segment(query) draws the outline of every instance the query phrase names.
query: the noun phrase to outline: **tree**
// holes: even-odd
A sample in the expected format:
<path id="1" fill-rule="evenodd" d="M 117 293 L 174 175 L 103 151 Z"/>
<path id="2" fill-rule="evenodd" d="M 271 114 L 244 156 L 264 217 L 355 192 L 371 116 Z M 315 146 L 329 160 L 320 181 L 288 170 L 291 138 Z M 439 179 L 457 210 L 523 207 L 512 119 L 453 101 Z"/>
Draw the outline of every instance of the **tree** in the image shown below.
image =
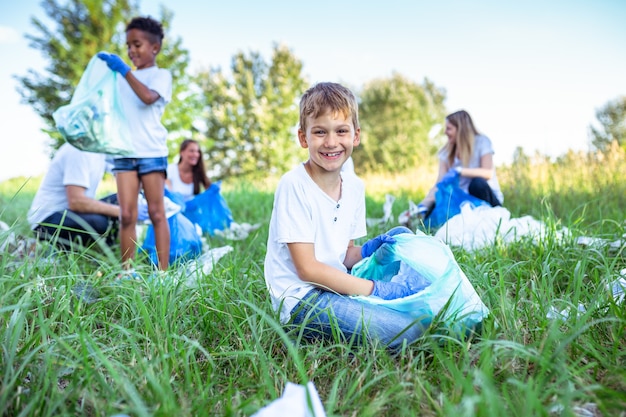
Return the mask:
<path id="1" fill-rule="evenodd" d="M 266 63 L 260 53 L 252 52 L 247 55 L 241 52 L 233 56 L 231 63 L 232 78 L 227 77 L 220 69 L 211 69 L 198 74 L 196 81 L 202 91 L 204 101 L 205 139 L 203 144 L 211 161 L 214 176 L 219 178 L 234 175 L 256 177 L 260 175 L 279 174 L 293 167 L 302 157 L 296 141 L 296 128 L 299 116 L 298 100 L 307 85 L 302 75 L 302 64 L 286 46 L 274 45 L 271 62 Z"/>
<path id="2" fill-rule="evenodd" d="M 354 161 L 358 171 L 375 171 L 398 172 L 417 165 L 436 152 L 438 146 L 431 133 L 438 124 L 440 125 L 445 116 L 445 91 L 437 87 L 427 79 L 420 85 L 394 72 L 391 78 L 374 80 L 365 85 L 360 95 L 360 120 L 362 131 L 362 140 L 360 148 L 355 148 Z"/>
<path id="3" fill-rule="evenodd" d="M 626 96 L 622 96 L 609 102 L 603 107 L 596 111 L 596 117 L 601 125 L 597 130 L 594 126 L 590 126 L 592 138 L 592 143 L 594 147 L 600 150 L 606 150 L 614 140 L 623 148 L 626 149 Z"/>
<path id="4" fill-rule="evenodd" d="M 124 28 L 130 18 L 139 14 L 136 6 L 132 5 L 129 0 L 94 0 L 88 1 L 70 0 L 65 3 L 55 0 L 43 0 L 42 5 L 46 14 L 56 24 L 56 28 L 48 28 L 40 20 L 33 18 L 32 23 L 38 31 L 39 35 L 26 34 L 26 38 L 30 41 L 30 46 L 41 51 L 43 55 L 49 62 L 43 73 L 29 68 L 28 75 L 16 77 L 21 84 L 18 90 L 22 97 L 23 102 L 32 106 L 36 113 L 43 119 L 47 126 L 45 130 L 51 137 L 51 154 L 65 141 L 56 130 L 52 114 L 57 108 L 68 103 L 81 76 L 89 61 L 98 51 L 105 50 L 126 57 Z M 186 70 L 189 60 L 187 51 L 182 49 L 180 39 L 171 39 L 166 35 L 173 14 L 162 7 L 160 20 L 166 33 L 162 50 L 157 61 L 161 67 L 168 68 L 172 73 L 174 81 L 173 88 L 173 100 L 167 108 L 164 118 L 165 127 L 176 137 L 190 130 L 191 114 L 188 103 L 183 101 L 177 103 L 175 99 L 184 92 L 187 81 Z"/>

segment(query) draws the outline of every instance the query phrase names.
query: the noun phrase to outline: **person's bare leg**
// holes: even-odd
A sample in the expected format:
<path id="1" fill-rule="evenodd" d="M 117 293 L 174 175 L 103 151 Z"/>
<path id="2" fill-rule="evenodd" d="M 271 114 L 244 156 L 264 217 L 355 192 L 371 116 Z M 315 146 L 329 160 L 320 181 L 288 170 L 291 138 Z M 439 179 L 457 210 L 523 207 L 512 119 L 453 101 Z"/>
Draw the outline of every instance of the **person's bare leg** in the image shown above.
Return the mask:
<path id="1" fill-rule="evenodd" d="M 168 221 L 165 215 L 164 194 L 165 177 L 164 173 L 158 172 L 142 175 L 141 180 L 143 186 L 144 192 L 148 206 L 148 211 L 154 230 L 156 247 L 158 262 L 158 268 L 163 271 L 167 269 L 169 265 L 170 243 L 170 233 Z"/>
<path id="2" fill-rule="evenodd" d="M 120 228 L 119 233 L 123 267 L 126 269 L 130 268 L 136 252 L 136 240 L 137 200 L 139 192 L 139 178 L 136 171 L 116 173 L 116 181 L 118 193 L 118 200 L 120 207 Z"/>

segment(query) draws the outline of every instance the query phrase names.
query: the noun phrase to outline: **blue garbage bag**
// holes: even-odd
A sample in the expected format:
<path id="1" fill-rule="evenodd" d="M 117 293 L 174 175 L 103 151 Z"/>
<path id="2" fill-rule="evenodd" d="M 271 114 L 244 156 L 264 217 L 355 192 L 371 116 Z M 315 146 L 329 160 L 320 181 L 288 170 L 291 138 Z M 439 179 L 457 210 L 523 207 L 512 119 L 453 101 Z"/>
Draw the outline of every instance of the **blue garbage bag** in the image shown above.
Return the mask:
<path id="1" fill-rule="evenodd" d="M 215 230 L 223 230 L 230 227 L 233 222 L 233 217 L 231 211 L 222 195 L 220 194 L 221 182 L 211 183 L 209 188 L 203 192 L 195 196 L 193 199 L 186 202 L 183 214 L 193 223 L 198 224 L 204 233 L 208 233 L 214 235 Z"/>
<path id="2" fill-rule="evenodd" d="M 165 197 L 169 198 L 171 201 L 181 207 L 181 211 L 185 211 L 185 200 L 184 196 L 180 193 L 168 190 L 169 189 L 165 188 L 164 193 Z"/>
<path id="3" fill-rule="evenodd" d="M 456 261 L 449 247 L 435 237 L 417 231 L 416 234 L 405 233 L 394 236 L 396 243 L 391 244 L 385 243 L 371 256 L 363 259 L 352 268 L 352 275 L 367 279 L 401 282 L 406 280 L 422 288 L 413 288 L 417 291 L 408 297 L 392 300 L 385 300 L 372 296 L 355 296 L 355 298 L 367 303 L 382 305 L 395 310 L 405 312 L 423 321 L 426 317 L 432 320 L 438 317 L 439 322 L 453 334 L 462 337 L 474 331 L 489 313 L 489 311 Z"/>
<path id="4" fill-rule="evenodd" d="M 437 184 L 437 190 L 435 196 L 435 206 L 432 212 L 424 220 L 424 224 L 427 229 L 436 229 L 442 226 L 450 218 L 460 213 L 462 204 L 466 203 L 471 204 L 473 208 L 485 205 L 490 206 L 488 202 L 471 195 L 463 190 L 459 186 L 459 181 L 460 177 L 457 174 L 456 176 L 445 178 Z"/>
<path id="5" fill-rule="evenodd" d="M 187 261 L 201 255 L 202 251 L 202 241 L 196 230 L 195 225 L 180 212 L 170 217 L 168 220 L 170 231 L 170 264 Z M 154 265 L 158 265 L 158 261 L 155 241 L 154 228 L 151 223 L 147 229 L 145 239 L 141 249 L 148 254 L 151 261 Z"/>

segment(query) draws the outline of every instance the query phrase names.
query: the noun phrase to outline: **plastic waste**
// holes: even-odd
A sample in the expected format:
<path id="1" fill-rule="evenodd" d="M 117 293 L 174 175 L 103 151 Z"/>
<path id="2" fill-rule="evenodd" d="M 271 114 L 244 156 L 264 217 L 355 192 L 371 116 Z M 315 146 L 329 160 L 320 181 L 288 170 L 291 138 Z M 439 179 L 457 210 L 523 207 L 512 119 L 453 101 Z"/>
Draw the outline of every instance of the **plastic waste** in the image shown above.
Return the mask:
<path id="1" fill-rule="evenodd" d="M 118 74 L 108 68 L 105 62 L 94 56 L 90 61 L 79 82 L 69 104 L 59 107 L 52 115 L 58 130 L 65 140 L 75 147 L 84 151 L 118 155 L 129 155 L 133 153 L 132 136 L 125 118 L 125 114 L 117 83 Z"/>
<path id="2" fill-rule="evenodd" d="M 170 263 L 172 264 L 185 261 L 196 257 L 202 253 L 202 242 L 201 238 L 197 233 L 194 224 L 179 212 L 167 219 L 170 230 Z M 145 239 L 141 249 L 147 253 L 151 261 L 155 265 L 159 264 L 156 251 L 156 245 L 153 225 L 149 225 L 147 229 Z"/>
<path id="3" fill-rule="evenodd" d="M 223 230 L 229 228 L 233 220 L 232 213 L 225 200 L 220 193 L 221 182 L 214 182 L 208 189 L 194 197 L 193 199 L 186 202 L 184 210 L 184 214 L 191 222 L 199 225 L 204 233 L 208 233 L 213 236 L 216 230 Z"/>
<path id="4" fill-rule="evenodd" d="M 370 296 L 354 296 L 364 302 L 382 305 L 395 310 L 405 312 L 419 319 L 439 317 L 440 321 L 454 334 L 461 337 L 476 329 L 489 312 L 472 285 L 457 263 L 449 247 L 436 238 L 418 231 L 414 234 L 405 233 L 394 236 L 396 244 L 384 244 L 371 256 L 362 260 L 353 267 L 352 274 L 365 279 L 402 282 L 404 276 L 412 276 L 416 292 L 410 296 L 394 300 L 384 300 Z"/>
<path id="5" fill-rule="evenodd" d="M 256 413 L 251 417 L 274 417 L 278 416 L 301 417 L 325 417 L 326 415 L 318 393 L 313 383 L 309 381 L 306 386 L 295 384 L 288 381 L 281 397 L 261 409 Z"/>

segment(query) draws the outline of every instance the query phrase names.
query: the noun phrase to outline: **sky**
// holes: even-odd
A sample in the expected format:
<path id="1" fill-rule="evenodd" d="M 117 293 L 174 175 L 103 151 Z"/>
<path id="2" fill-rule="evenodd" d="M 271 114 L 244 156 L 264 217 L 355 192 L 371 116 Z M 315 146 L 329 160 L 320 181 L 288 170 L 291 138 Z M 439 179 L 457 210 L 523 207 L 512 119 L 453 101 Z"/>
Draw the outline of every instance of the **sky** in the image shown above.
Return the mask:
<path id="1" fill-rule="evenodd" d="M 570 150 L 589 150 L 589 125 L 597 123 L 596 111 L 611 101 L 626 93 L 626 0 L 542 0 L 516 1 L 388 0 L 384 1 L 350 0 L 319 0 L 314 2 L 239 0 L 138 0 L 141 14 L 159 18 L 161 5 L 173 12 L 169 36 L 181 39 L 191 58 L 190 73 L 213 66 L 228 70 L 232 56 L 239 52 L 260 52 L 268 62 L 274 43 L 284 43 L 303 64 L 303 73 L 310 82 L 333 81 L 359 88 L 370 81 L 398 73 L 418 83 L 427 78 L 446 92 L 446 107 L 449 112 L 464 109 L 470 113 L 478 130 L 490 137 L 494 145 L 496 165 L 510 162 L 516 147 L 522 147 L 528 155 L 537 151 L 545 155 L 558 156 Z M 48 138 L 41 130 L 45 126 L 30 106 L 22 104 L 14 75 L 24 76 L 32 69 L 44 74 L 47 61 L 38 51 L 30 47 L 24 34 L 40 35 L 31 21 L 33 16 L 50 25 L 39 0 L 0 1 L 0 181 L 17 176 L 35 176 L 44 173 L 48 164 Z"/>

